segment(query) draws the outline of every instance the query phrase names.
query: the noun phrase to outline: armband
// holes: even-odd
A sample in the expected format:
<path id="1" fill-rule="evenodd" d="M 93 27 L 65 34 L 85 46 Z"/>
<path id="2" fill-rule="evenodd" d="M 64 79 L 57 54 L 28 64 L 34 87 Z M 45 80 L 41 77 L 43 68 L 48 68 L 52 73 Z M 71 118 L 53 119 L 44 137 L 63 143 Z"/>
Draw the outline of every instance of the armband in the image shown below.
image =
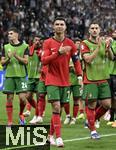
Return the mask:
<path id="1" fill-rule="evenodd" d="M 80 59 L 79 58 L 79 57 L 77 53 L 76 54 L 72 56 L 72 61 L 75 62 Z"/>

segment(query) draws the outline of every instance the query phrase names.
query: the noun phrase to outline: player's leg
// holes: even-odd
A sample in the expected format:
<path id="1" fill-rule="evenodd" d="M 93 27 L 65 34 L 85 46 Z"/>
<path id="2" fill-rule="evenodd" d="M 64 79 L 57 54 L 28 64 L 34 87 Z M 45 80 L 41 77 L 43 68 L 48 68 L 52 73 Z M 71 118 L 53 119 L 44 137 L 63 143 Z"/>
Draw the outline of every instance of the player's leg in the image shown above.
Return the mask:
<path id="1" fill-rule="evenodd" d="M 45 82 L 40 80 L 36 87 L 36 93 L 37 99 L 37 103 L 36 116 L 37 116 L 35 124 L 36 123 L 42 123 L 43 121 L 43 113 L 45 110 L 45 104 L 46 90 Z"/>
<path id="2" fill-rule="evenodd" d="M 32 124 L 36 124 L 36 122 L 38 114 L 37 102 L 34 100 L 33 95 L 33 94 L 37 92 L 37 87 L 39 83 L 39 79 L 31 78 L 29 78 L 27 84 L 28 86 L 27 91 L 28 89 L 27 95 L 27 99 L 30 104 L 34 109 L 35 107 L 35 114 L 30 122 Z"/>
<path id="3" fill-rule="evenodd" d="M 48 101 L 51 102 L 52 108 L 52 114 L 50 128 L 50 132 L 49 136 L 53 138 L 54 132 L 56 136 L 56 144 L 58 147 L 62 147 L 64 146 L 63 141 L 61 137 L 61 127 L 60 112 L 60 100 L 61 94 L 60 96 L 61 91 L 60 93 L 60 88 L 56 86 L 47 86 L 47 91 Z"/>
<path id="4" fill-rule="evenodd" d="M 79 102 L 79 111 L 80 113 L 78 117 L 76 118 L 79 119 L 85 119 L 84 112 L 84 108 L 85 110 L 83 102 L 80 97 Z"/>
<path id="5" fill-rule="evenodd" d="M 28 91 L 26 95 L 28 101 L 31 106 L 35 109 L 36 109 L 37 104 L 33 97 L 33 95 L 34 93 L 30 91 Z"/>
<path id="6" fill-rule="evenodd" d="M 29 117 L 31 113 L 31 109 L 32 107 L 30 103 L 28 101 L 26 104 L 26 111 L 22 114 L 26 117 Z"/>
<path id="7" fill-rule="evenodd" d="M 43 110 L 42 117 L 45 117 L 45 113 L 46 105 L 46 100 L 44 100 L 43 105 Z M 47 95 L 47 94 L 48 93 L 44 94 Z"/>
<path id="8" fill-rule="evenodd" d="M 110 82 L 111 96 L 111 103 L 110 116 L 111 114 L 110 122 L 111 122 L 113 127 L 114 127 L 116 123 L 115 124 L 116 120 L 116 75 L 111 75 L 110 79 L 111 83 Z"/>
<path id="9" fill-rule="evenodd" d="M 98 119 L 106 113 L 111 107 L 111 94 L 110 90 L 109 85 L 108 83 L 103 83 L 98 86 L 99 97 L 98 97 L 100 101 L 100 105 L 96 110 L 96 114 L 95 119 L 97 120 Z"/>
<path id="10" fill-rule="evenodd" d="M 25 113 L 24 111 L 23 115 L 26 117 L 30 116 L 31 107 L 33 106 L 35 108 L 36 107 L 36 103 L 34 99 L 33 98 L 33 93 L 29 91 L 26 93 L 27 102 L 26 103 L 26 109 L 27 109 Z"/>
<path id="11" fill-rule="evenodd" d="M 98 89 L 96 84 L 86 84 L 88 85 L 84 85 L 83 96 L 82 94 L 82 99 L 85 100 L 85 104 L 87 105 L 86 108 L 86 115 L 88 123 L 88 126 L 90 130 L 92 140 L 93 139 L 99 139 L 100 137 L 96 130 L 95 125 L 95 113 L 96 101 L 98 94 Z"/>
<path id="12" fill-rule="evenodd" d="M 8 120 L 8 125 L 12 125 L 13 123 L 13 102 L 14 94 L 7 94 L 7 100 L 6 105 L 6 109 Z"/>
<path id="13" fill-rule="evenodd" d="M 70 103 L 68 102 L 66 103 L 64 103 L 62 104 L 65 112 L 66 113 L 66 117 L 64 121 L 64 124 L 69 124 L 71 120 L 70 109 Z"/>
<path id="14" fill-rule="evenodd" d="M 70 87 L 63 87 L 65 88 L 61 88 L 61 94 L 60 92 L 61 96 L 61 107 L 63 105 L 64 110 L 66 114 L 66 117 L 64 121 L 64 124 L 69 124 L 71 120 L 70 109 Z"/>
<path id="15" fill-rule="evenodd" d="M 33 93 L 35 92 L 36 82 L 38 81 L 39 83 L 39 79 L 37 79 L 29 78 L 27 82 L 27 99 L 29 103 L 30 103 L 32 107 L 36 109 L 37 104 L 33 97 Z"/>
<path id="16" fill-rule="evenodd" d="M 15 79 L 16 87 L 16 93 L 18 94 L 20 103 L 20 106 L 19 119 L 20 124 L 23 125 L 26 123 L 25 120 L 23 113 L 24 110 L 26 105 L 27 100 L 26 96 L 27 88 L 27 82 L 25 78 L 17 78 Z"/>
<path id="17" fill-rule="evenodd" d="M 8 123 L 6 124 L 11 125 L 13 124 L 13 102 L 15 87 L 15 83 L 13 78 L 5 78 L 3 92 L 5 94 L 7 94 L 6 109 L 8 121 Z"/>
<path id="18" fill-rule="evenodd" d="M 95 127 L 98 128 L 100 127 L 100 118 L 96 120 L 95 123 Z M 100 105 L 100 103 L 101 102 L 97 101 L 96 108 L 95 109 L 95 113 L 96 111 Z"/>
<path id="19" fill-rule="evenodd" d="M 114 109 L 114 122 L 112 123 L 112 127 L 115 127 L 116 129 L 116 95 L 115 96 L 114 94 L 114 98 L 112 102 L 112 105 Z M 115 95 L 116 93 L 116 92 L 115 90 Z"/>
<path id="20" fill-rule="evenodd" d="M 73 116 L 71 121 L 70 124 L 75 124 L 76 122 L 77 115 L 79 110 L 79 100 L 81 96 L 80 93 L 80 89 L 79 91 L 80 87 L 81 86 L 75 85 L 73 86 L 72 87 L 73 102 Z"/>
<path id="21" fill-rule="evenodd" d="M 27 99 L 26 98 L 26 93 L 19 93 L 18 96 L 19 94 L 20 106 L 20 110 L 19 117 L 19 121 L 20 125 L 25 125 L 26 122 L 24 117 L 23 112 L 25 108 Z"/>
<path id="22" fill-rule="evenodd" d="M 116 128 L 116 88 L 114 88 L 114 92 L 112 93 L 114 93 L 112 101 L 112 107 L 114 110 L 114 122 L 112 123 L 112 127 Z M 115 84 L 115 86 L 116 86 L 116 85 Z"/>

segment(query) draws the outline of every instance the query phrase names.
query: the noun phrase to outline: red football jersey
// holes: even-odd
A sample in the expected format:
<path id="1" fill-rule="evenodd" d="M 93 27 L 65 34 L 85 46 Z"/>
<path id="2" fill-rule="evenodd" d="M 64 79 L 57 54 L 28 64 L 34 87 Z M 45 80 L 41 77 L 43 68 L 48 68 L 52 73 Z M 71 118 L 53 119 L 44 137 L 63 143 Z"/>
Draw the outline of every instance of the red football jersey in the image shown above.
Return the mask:
<path id="1" fill-rule="evenodd" d="M 48 70 L 45 83 L 47 85 L 63 86 L 68 86 L 70 85 L 69 80 L 69 64 L 70 58 L 77 55 L 77 50 L 75 45 L 72 40 L 68 39 L 70 38 L 65 38 L 64 40 L 60 42 L 53 38 L 48 38 L 50 39 L 45 40 L 43 44 L 43 50 L 42 63 L 46 65 L 48 65 Z M 81 65 L 79 60 L 78 60 L 74 62 L 74 65 L 76 73 L 78 76 L 83 74 L 82 73 Z M 62 43 L 64 47 L 65 46 L 70 46 L 71 48 L 71 50 L 66 53 L 68 54 L 64 54 L 60 55 L 59 52 L 58 52 L 61 45 Z"/>
<path id="2" fill-rule="evenodd" d="M 41 69 L 41 74 L 40 79 L 41 81 L 45 81 L 48 69 L 48 66 L 47 65 L 43 65 Z"/>

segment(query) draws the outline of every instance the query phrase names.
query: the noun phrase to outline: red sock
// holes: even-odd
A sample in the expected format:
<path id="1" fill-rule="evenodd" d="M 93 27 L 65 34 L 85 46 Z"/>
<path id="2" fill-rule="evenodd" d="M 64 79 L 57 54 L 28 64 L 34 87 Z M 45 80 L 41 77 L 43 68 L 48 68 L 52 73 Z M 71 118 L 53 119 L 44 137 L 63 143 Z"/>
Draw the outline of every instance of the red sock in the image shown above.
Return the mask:
<path id="1" fill-rule="evenodd" d="M 12 120 L 13 113 L 13 109 L 12 102 L 7 102 L 6 105 L 6 109 L 8 120 L 9 123 L 12 123 L 13 119 Z"/>
<path id="2" fill-rule="evenodd" d="M 25 105 L 25 101 L 24 103 L 20 98 L 20 111 L 19 115 L 22 115 L 26 104 Z"/>
<path id="3" fill-rule="evenodd" d="M 37 103 L 35 110 L 35 115 L 38 116 L 39 116 L 39 111 L 38 104 L 38 100 Z"/>
<path id="4" fill-rule="evenodd" d="M 88 106 L 85 106 L 85 113 L 87 113 L 87 110 Z"/>
<path id="5" fill-rule="evenodd" d="M 53 135 L 54 133 L 54 128 L 53 119 L 51 117 L 50 129 L 50 135 Z"/>
<path id="6" fill-rule="evenodd" d="M 26 108 L 28 111 L 31 111 L 31 104 L 28 102 L 27 101 Z"/>
<path id="7" fill-rule="evenodd" d="M 60 114 L 56 113 L 58 114 L 54 113 L 53 112 L 52 119 L 53 123 L 56 136 L 56 138 L 61 137 L 61 127 Z"/>
<path id="8" fill-rule="evenodd" d="M 43 100 L 39 100 L 38 104 L 39 116 L 42 116 L 43 112 Z"/>
<path id="9" fill-rule="evenodd" d="M 43 103 L 43 111 L 45 111 L 46 104 L 46 100 L 44 100 Z"/>
<path id="10" fill-rule="evenodd" d="M 32 98 L 29 102 L 33 108 L 36 108 L 37 104 L 35 100 L 33 99 Z"/>
<path id="11" fill-rule="evenodd" d="M 39 96 L 38 105 L 38 109 L 39 113 L 38 111 L 40 117 L 41 116 L 42 116 L 44 109 L 43 110 L 44 106 L 45 101 L 44 103 L 45 99 L 45 95 L 41 95 Z"/>
<path id="12" fill-rule="evenodd" d="M 83 113 L 84 113 L 84 109 L 80 109 L 79 112 L 80 110 L 80 114 Z"/>
<path id="13" fill-rule="evenodd" d="M 68 103 L 64 103 L 63 105 L 66 115 L 70 115 L 70 104 Z"/>
<path id="14" fill-rule="evenodd" d="M 77 105 L 73 105 L 73 117 L 76 118 L 78 113 L 79 107 L 78 103 Z"/>
<path id="15" fill-rule="evenodd" d="M 106 113 L 108 109 L 106 109 L 101 106 L 99 106 L 96 110 L 95 120 L 97 120 L 98 119 Z"/>
<path id="16" fill-rule="evenodd" d="M 90 131 L 92 131 L 96 130 L 95 127 L 94 123 L 95 125 L 95 110 L 93 109 L 91 109 L 87 107 L 86 110 L 87 115 L 86 113 L 87 118 Z"/>

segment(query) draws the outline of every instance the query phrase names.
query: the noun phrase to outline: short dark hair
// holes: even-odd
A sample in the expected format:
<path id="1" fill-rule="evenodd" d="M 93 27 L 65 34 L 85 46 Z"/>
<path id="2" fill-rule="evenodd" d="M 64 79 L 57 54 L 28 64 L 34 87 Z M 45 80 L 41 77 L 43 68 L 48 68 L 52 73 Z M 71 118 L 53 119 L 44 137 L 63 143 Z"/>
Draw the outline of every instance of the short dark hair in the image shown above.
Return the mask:
<path id="1" fill-rule="evenodd" d="M 100 28 L 100 25 L 98 21 L 96 20 L 92 20 L 89 26 L 91 26 L 91 24 L 98 24 Z"/>
<path id="2" fill-rule="evenodd" d="M 72 39 L 74 42 L 74 43 L 78 41 L 83 41 L 78 37 L 76 37 Z"/>
<path id="3" fill-rule="evenodd" d="M 57 20 L 61 20 L 65 22 L 66 24 L 66 19 L 64 17 L 60 16 L 59 16 L 55 18 L 53 22 L 53 23 Z"/>
<path id="4" fill-rule="evenodd" d="M 15 27 L 11 27 L 7 30 L 9 31 L 7 32 L 12 31 L 16 33 L 19 33 L 19 30 Z"/>
<path id="5" fill-rule="evenodd" d="M 36 37 L 41 38 L 41 36 L 37 34 L 34 34 L 33 37 L 34 39 Z"/>

